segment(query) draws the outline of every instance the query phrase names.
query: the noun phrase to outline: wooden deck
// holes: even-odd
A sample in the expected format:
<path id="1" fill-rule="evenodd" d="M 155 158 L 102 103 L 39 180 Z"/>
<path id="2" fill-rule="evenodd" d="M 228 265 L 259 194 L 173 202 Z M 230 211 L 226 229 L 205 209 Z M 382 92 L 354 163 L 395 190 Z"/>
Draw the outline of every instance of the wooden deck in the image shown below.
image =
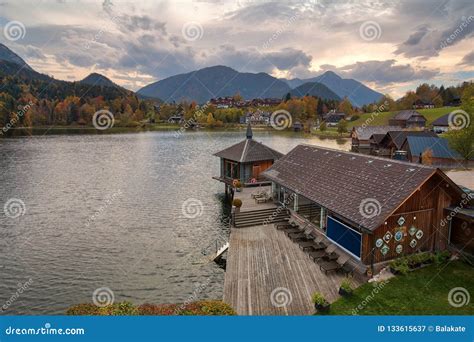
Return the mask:
<path id="1" fill-rule="evenodd" d="M 322 293 L 330 303 L 338 298 L 338 288 L 343 278 L 343 274 L 332 272 L 326 276 L 307 255 L 281 231 L 277 230 L 273 225 L 244 228 L 232 228 L 230 238 L 230 247 L 228 253 L 224 287 L 224 301 L 232 306 L 239 315 L 309 315 L 314 313 L 314 306 L 311 300 L 312 294 L 316 291 Z M 279 306 L 284 303 L 288 305 Z"/>
<path id="2" fill-rule="evenodd" d="M 262 191 L 271 192 L 271 186 L 258 186 L 260 187 L 242 188 L 241 192 L 234 192 L 234 199 L 238 198 L 242 200 L 242 206 L 240 210 L 241 212 L 245 212 L 258 210 L 272 208 L 277 208 L 273 201 L 271 201 L 264 203 L 256 203 L 255 199 L 251 198 L 251 194 L 258 193 Z"/>

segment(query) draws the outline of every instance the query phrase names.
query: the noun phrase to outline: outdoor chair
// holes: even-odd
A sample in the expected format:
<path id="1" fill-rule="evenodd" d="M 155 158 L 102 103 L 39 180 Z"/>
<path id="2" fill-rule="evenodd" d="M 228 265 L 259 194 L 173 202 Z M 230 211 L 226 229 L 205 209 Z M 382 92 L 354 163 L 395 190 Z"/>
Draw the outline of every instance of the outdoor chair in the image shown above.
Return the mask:
<path id="1" fill-rule="evenodd" d="M 257 196 L 256 195 L 255 200 L 257 204 L 261 203 L 265 203 L 270 200 L 271 200 L 271 196 L 267 193 L 266 192 L 261 196 Z"/>
<path id="2" fill-rule="evenodd" d="M 355 268 L 350 262 L 346 262 L 342 267 L 340 270 L 346 275 L 353 275 Z"/>
<path id="3" fill-rule="evenodd" d="M 291 223 L 289 222 L 282 222 L 280 223 L 276 223 L 275 226 L 277 230 L 283 230 L 287 228 L 292 227 Z"/>
<path id="4" fill-rule="evenodd" d="M 291 226 L 288 228 L 284 229 L 285 235 L 287 235 L 289 238 L 290 234 L 298 233 L 301 233 L 301 231 L 299 227 L 295 227 Z"/>
<path id="5" fill-rule="evenodd" d="M 327 248 L 327 244 L 323 243 L 324 238 L 320 235 L 319 235 L 314 239 L 302 242 L 299 243 L 299 247 L 304 251 L 314 251 L 323 250 Z"/>
<path id="6" fill-rule="evenodd" d="M 331 271 L 336 271 L 340 270 L 347 264 L 349 260 L 349 256 L 345 255 L 341 255 L 337 260 L 331 261 L 326 261 L 321 263 L 320 266 L 320 270 L 323 270 L 326 274 Z"/>
<path id="7" fill-rule="evenodd" d="M 314 261 L 316 262 L 319 259 L 325 256 L 325 255 L 329 255 L 334 253 L 337 247 L 333 244 L 331 244 L 324 250 L 320 250 L 316 251 L 308 252 L 309 257 Z"/>

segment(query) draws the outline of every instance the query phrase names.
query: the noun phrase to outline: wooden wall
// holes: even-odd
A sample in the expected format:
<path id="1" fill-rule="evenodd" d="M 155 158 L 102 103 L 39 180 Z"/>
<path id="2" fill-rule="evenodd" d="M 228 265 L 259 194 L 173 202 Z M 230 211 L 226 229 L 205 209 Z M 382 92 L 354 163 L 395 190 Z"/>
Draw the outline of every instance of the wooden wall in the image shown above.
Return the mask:
<path id="1" fill-rule="evenodd" d="M 462 250 L 462 251 L 467 253 L 474 254 L 474 224 L 472 220 L 466 219 L 465 220 L 455 217 L 453 217 L 451 221 L 451 243 Z"/>
<path id="2" fill-rule="evenodd" d="M 366 233 L 363 238 L 363 255 L 362 260 L 365 264 L 376 263 L 393 259 L 405 255 L 416 253 L 422 251 L 430 251 L 446 249 L 448 244 L 448 225 L 440 223 L 446 215 L 443 209 L 452 205 L 456 205 L 461 199 L 460 195 L 439 174 L 435 174 L 416 191 L 389 217 L 385 221 L 381 226 L 376 229 L 372 235 Z M 379 238 L 383 238 L 387 232 L 391 232 L 392 238 L 387 242 L 383 242 L 390 248 L 387 254 L 383 255 L 380 248 L 375 247 L 375 243 Z M 423 231 L 423 235 L 419 240 L 415 235 L 411 236 L 408 231 L 412 226 Z M 403 239 L 399 242 L 395 241 L 395 233 L 399 230 L 403 230 Z M 402 251 L 400 254 L 396 253 L 396 245 L 402 245 Z M 400 217 L 404 217 L 405 221 L 401 226 L 398 222 Z M 414 239 L 417 241 L 416 246 L 411 248 L 410 243 Z M 374 247 L 373 255 L 372 251 Z"/>

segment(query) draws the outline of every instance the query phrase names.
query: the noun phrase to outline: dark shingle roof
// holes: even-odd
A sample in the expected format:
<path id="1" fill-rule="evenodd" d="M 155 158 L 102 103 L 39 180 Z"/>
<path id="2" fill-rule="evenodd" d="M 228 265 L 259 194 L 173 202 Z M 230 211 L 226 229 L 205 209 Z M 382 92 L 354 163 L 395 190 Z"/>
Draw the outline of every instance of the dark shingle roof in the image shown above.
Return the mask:
<path id="1" fill-rule="evenodd" d="M 433 121 L 432 125 L 435 126 L 449 126 L 449 122 L 448 117 L 449 119 L 449 113 L 440 117 L 434 121 Z"/>
<path id="2" fill-rule="evenodd" d="M 370 137 L 374 134 L 385 134 L 389 131 L 399 130 L 401 128 L 398 126 L 356 126 L 352 128 L 358 139 L 363 140 L 369 140 Z"/>
<path id="3" fill-rule="evenodd" d="M 246 139 L 221 151 L 213 154 L 218 157 L 227 159 L 238 162 L 250 162 L 268 160 L 274 160 L 278 159 L 284 155 L 281 153 L 268 147 L 263 144 L 252 139 Z"/>
<path id="4" fill-rule="evenodd" d="M 391 131 L 387 132 L 387 136 L 386 139 L 392 139 L 397 149 L 400 149 L 408 136 L 418 136 L 433 137 L 437 137 L 437 134 L 431 131 L 402 131 L 398 130 L 396 131 Z"/>
<path id="5" fill-rule="evenodd" d="M 282 185 L 323 206 L 329 210 L 345 218 L 352 223 L 373 231 L 408 197 L 426 180 L 437 170 L 431 167 L 353 153 L 334 150 L 313 146 L 299 145 L 279 160 L 270 168 L 262 173 L 265 177 Z M 365 203 L 371 201 L 376 204 L 373 208 L 380 212 L 377 216 L 365 215 L 360 209 Z"/>
<path id="6" fill-rule="evenodd" d="M 395 120 L 407 120 L 411 118 L 413 116 L 418 116 L 422 115 L 418 112 L 414 110 L 403 110 L 399 112 L 392 118 Z"/>
<path id="7" fill-rule="evenodd" d="M 379 144 L 383 139 L 386 135 L 387 134 L 373 134 L 371 137 L 371 138 L 375 143 Z"/>
<path id="8" fill-rule="evenodd" d="M 429 149 L 431 149 L 433 153 L 432 157 L 437 158 L 459 159 L 463 159 L 458 152 L 454 151 L 448 146 L 448 142 L 445 138 L 435 137 L 430 137 L 408 136 L 406 140 L 407 145 L 407 149 L 411 152 L 412 156 L 417 156 Z"/>

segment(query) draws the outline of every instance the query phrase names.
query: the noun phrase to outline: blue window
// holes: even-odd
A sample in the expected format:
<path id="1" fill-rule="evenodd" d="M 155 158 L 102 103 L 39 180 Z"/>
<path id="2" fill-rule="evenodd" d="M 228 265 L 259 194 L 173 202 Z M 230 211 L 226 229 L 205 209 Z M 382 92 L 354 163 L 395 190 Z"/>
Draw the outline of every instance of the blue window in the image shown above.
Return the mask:
<path id="1" fill-rule="evenodd" d="M 352 229 L 333 218 L 328 216 L 327 223 L 327 237 L 360 259 L 361 245 L 361 234 Z"/>

